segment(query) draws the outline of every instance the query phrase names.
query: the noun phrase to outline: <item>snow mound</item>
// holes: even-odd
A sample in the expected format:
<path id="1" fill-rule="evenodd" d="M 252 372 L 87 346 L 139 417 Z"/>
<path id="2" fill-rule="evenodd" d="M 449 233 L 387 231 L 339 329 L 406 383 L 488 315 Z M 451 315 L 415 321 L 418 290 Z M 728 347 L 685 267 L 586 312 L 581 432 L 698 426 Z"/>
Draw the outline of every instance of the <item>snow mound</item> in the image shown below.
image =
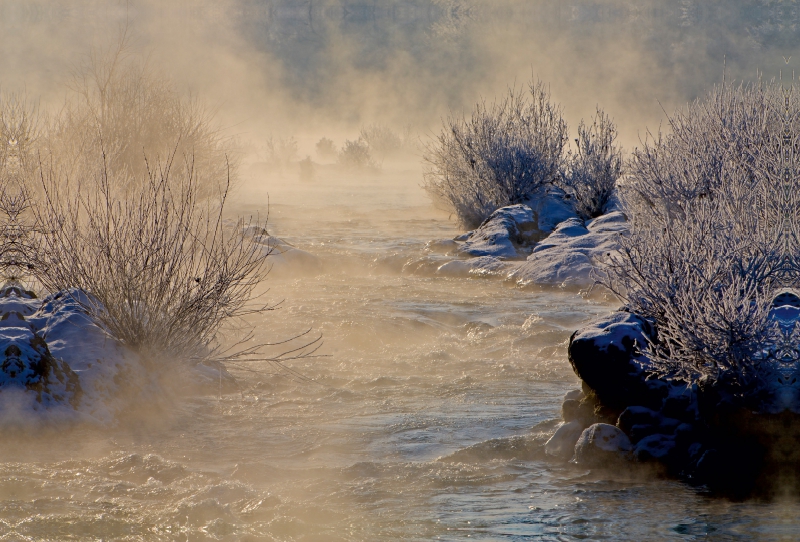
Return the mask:
<path id="1" fill-rule="evenodd" d="M 146 398 L 162 392 L 158 371 L 103 330 L 84 309 L 88 306 L 102 308 L 99 302 L 78 289 L 62 291 L 40 299 L 14 282 L 0 288 L 0 426 L 34 427 L 38 424 L 74 421 L 109 424 L 134 400 Z M 213 381 L 217 389 L 233 380 L 223 367 L 196 366 L 183 368 L 180 382 Z"/>
<path id="2" fill-rule="evenodd" d="M 539 233 L 532 209 L 528 206 L 519 204 L 506 207 L 497 210 L 478 228 L 469 234 L 467 238 L 460 247 L 460 251 L 471 256 L 490 256 L 507 259 L 524 258 L 529 252 L 528 246 L 533 244 L 538 238 Z"/>
<path id="3" fill-rule="evenodd" d="M 619 237 L 629 232 L 626 218 L 622 212 L 616 211 L 596 218 L 584 225 L 579 218 L 571 218 L 559 224 L 553 233 L 534 247 L 533 251 L 526 261 L 509 274 L 508 279 L 517 282 L 521 287 L 533 284 L 542 285 L 553 285 L 573 287 L 587 287 L 594 283 L 592 272 L 597 262 L 619 248 Z"/>
<path id="4" fill-rule="evenodd" d="M 554 186 L 548 186 L 542 191 L 531 197 L 525 204 L 533 210 L 540 238 L 550 234 L 561 223 L 568 219 L 577 217 L 571 195 L 564 192 L 564 190 Z"/>

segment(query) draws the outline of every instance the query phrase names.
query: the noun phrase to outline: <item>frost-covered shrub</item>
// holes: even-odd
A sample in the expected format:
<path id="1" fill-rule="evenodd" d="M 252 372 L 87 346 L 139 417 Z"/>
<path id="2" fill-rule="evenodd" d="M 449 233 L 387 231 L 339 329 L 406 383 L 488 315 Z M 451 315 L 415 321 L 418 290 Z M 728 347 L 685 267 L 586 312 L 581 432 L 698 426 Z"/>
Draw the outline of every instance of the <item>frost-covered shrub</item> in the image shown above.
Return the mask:
<path id="1" fill-rule="evenodd" d="M 800 248 L 792 233 L 800 207 L 796 197 L 798 176 L 790 155 L 800 140 L 798 103 L 775 84 L 743 86 L 723 85 L 670 118 L 671 134 L 658 134 L 634 154 L 631 164 L 632 180 L 625 204 L 631 223 L 630 236 L 621 240 L 621 249 L 606 262 L 604 282 L 624 300 L 631 310 L 654 321 L 658 330 L 658 342 L 646 347 L 662 372 L 692 380 L 704 375 L 718 378 L 723 374 L 745 384 L 758 372 L 760 354 L 774 347 L 779 338 L 767 318 L 770 301 L 783 288 L 799 288 L 798 259 Z"/>
<path id="2" fill-rule="evenodd" d="M 240 232 L 246 224 L 238 223 L 235 228 L 224 227 L 222 216 L 228 191 L 224 191 L 215 203 L 198 201 L 198 183 L 190 176 L 172 180 L 171 164 L 167 162 L 153 168 L 141 190 L 121 198 L 113 187 L 124 180 L 107 178 L 107 171 L 91 185 L 73 186 L 54 176 L 44 178 L 44 198 L 35 208 L 38 230 L 42 232 L 35 250 L 29 254 L 34 275 L 45 290 L 51 292 L 77 288 L 91 295 L 77 301 L 110 335 L 150 360 L 163 361 L 183 360 L 196 361 L 221 357 L 219 331 L 226 325 L 246 314 L 265 309 L 249 305 L 252 291 L 266 275 L 268 250 Z"/>
<path id="3" fill-rule="evenodd" d="M 475 227 L 499 207 L 525 202 L 543 186 L 556 180 L 562 167 L 564 146 L 567 140 L 567 127 L 559 107 L 551 103 L 549 91 L 542 82 L 531 82 L 526 92 L 509 88 L 507 96 L 490 104 L 483 102 L 478 104 L 470 117 L 448 117 L 439 136 L 426 147 L 423 157 L 428 166 L 424 176 L 424 186 L 436 203 L 455 214 L 463 227 Z"/>
<path id="4" fill-rule="evenodd" d="M 345 144 L 339 153 L 338 158 L 339 163 L 350 169 L 374 168 L 376 165 L 370 152 L 369 145 L 362 139 L 360 138 L 354 141 L 346 140 Z"/>
<path id="5" fill-rule="evenodd" d="M 570 152 L 567 158 L 567 169 L 562 176 L 562 183 L 575 193 L 576 212 L 586 220 L 599 216 L 610 199 L 614 190 L 616 181 L 621 177 L 623 163 L 621 150 L 615 143 L 617 136 L 616 127 L 608 115 L 598 108 L 591 125 L 587 125 L 582 120 L 578 127 L 578 136 L 575 141 L 577 147 L 575 152 Z"/>

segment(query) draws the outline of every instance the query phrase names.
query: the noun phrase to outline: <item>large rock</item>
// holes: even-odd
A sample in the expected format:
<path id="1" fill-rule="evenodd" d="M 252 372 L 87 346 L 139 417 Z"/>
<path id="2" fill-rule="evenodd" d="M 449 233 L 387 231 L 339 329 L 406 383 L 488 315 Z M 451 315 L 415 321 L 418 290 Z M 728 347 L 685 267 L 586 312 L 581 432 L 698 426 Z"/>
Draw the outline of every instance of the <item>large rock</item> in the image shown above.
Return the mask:
<path id="1" fill-rule="evenodd" d="M 519 204 L 505 207 L 497 210 L 478 228 L 471 232 L 460 247 L 460 252 L 472 256 L 488 256 L 507 259 L 523 258 L 530 252 L 530 248 L 538 239 L 540 234 L 532 209 L 528 206 Z"/>
<path id="2" fill-rule="evenodd" d="M 573 461 L 580 466 L 593 467 L 612 466 L 622 460 L 629 458 L 632 447 L 630 440 L 619 428 L 609 424 L 597 423 L 589 427 L 582 432 L 575 446 Z"/>
<path id="3" fill-rule="evenodd" d="M 568 350 L 568 357 L 574 371 L 595 393 L 601 402 L 608 407 L 621 409 L 633 405 L 637 405 L 659 409 L 669 391 L 667 382 L 656 379 L 648 379 L 654 367 L 647 357 L 641 352 L 655 336 L 655 332 L 649 322 L 634 314 L 624 311 L 619 311 L 595 321 L 574 333 L 570 339 Z"/>

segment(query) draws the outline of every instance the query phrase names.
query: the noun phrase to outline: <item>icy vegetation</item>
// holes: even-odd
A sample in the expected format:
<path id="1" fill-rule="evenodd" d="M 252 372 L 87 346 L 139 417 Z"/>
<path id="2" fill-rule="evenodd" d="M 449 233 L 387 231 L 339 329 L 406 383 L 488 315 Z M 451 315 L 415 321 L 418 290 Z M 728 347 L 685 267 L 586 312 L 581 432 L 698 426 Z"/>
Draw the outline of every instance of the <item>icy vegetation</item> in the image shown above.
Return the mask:
<path id="1" fill-rule="evenodd" d="M 275 252 L 279 263 L 314 257 L 267 235 L 262 222 L 226 218 L 225 205 L 236 174 L 236 149 L 219 132 L 197 101 L 185 101 L 163 76 L 132 57 L 125 32 L 114 47 L 94 51 L 73 78 L 73 92 L 59 115 L 43 116 L 22 95 L 4 95 L 0 109 L 0 229 L 4 240 L 0 252 L 0 310 L 2 314 L 0 384 L 3 420 L 24 420 L 37 411 L 70 412 L 74 418 L 110 423 L 126 398 L 141 401 L 170 379 L 179 388 L 212 383 L 218 391 L 230 379 L 225 366 L 259 360 L 281 367 L 279 359 L 266 357 L 260 344 L 249 344 L 243 317 L 271 310 L 272 306 L 256 299 L 256 290 L 272 266 L 268 258 Z M 301 357 L 308 342 L 288 350 Z"/>
<path id="2" fill-rule="evenodd" d="M 587 432 L 598 424 L 613 423 L 629 437 L 633 447 L 617 446 L 616 451 L 640 462 L 656 462 L 671 472 L 736 495 L 770 490 L 772 482 L 795 483 L 798 460 L 791 430 L 800 411 L 798 338 L 800 334 L 800 241 L 797 237 L 800 111 L 796 86 L 775 82 L 736 86 L 724 84 L 670 118 L 671 132 L 650 137 L 631 159 L 631 179 L 622 204 L 630 222 L 628 235 L 619 237 L 619 248 L 609 254 L 599 280 L 625 302 L 624 310 L 576 332 L 569 343 L 570 362 L 584 383 L 584 395 L 564 402 L 564 419 L 589 428 L 576 440 L 576 429 L 562 431 L 551 445 L 553 455 L 566 454 L 567 442 L 576 442 L 574 461 L 585 462 Z"/>
<path id="3" fill-rule="evenodd" d="M 504 102 L 479 106 L 470 119 L 452 120 L 428 154 L 427 189 L 455 212 L 463 225 L 481 218 L 480 226 L 452 240 L 429 243 L 428 251 L 457 257 L 436 266 L 436 275 L 497 277 L 521 286 L 538 285 L 584 288 L 600 283 L 625 303 L 622 310 L 575 333 L 569 343 L 570 362 L 585 388 L 564 402 L 564 422 L 547 446 L 548 454 L 591 467 L 627 460 L 659 464 L 668 471 L 734 494 L 763 490 L 776 470 L 789 470 L 794 478 L 798 454 L 778 451 L 792 447 L 780 427 L 793 426 L 800 411 L 800 296 L 799 190 L 800 104 L 795 85 L 760 80 L 757 84 L 723 84 L 669 118 L 669 132 L 648 135 L 626 165 L 626 178 L 613 122 L 599 109 L 591 125 L 579 124 L 576 150 L 562 156 L 565 128 L 541 85 L 530 86 L 531 99 L 511 92 Z M 735 483 L 729 479 L 739 456 L 749 463 Z"/>
<path id="4" fill-rule="evenodd" d="M 543 197 L 549 187 L 557 186 L 566 190 L 574 199 L 575 212 L 586 220 L 600 215 L 611 198 L 623 164 L 621 150 L 616 144 L 617 131 L 613 121 L 599 107 L 591 125 L 579 124 L 575 150 L 567 153 L 568 129 L 561 107 L 551 102 L 549 90 L 541 81 L 531 81 L 526 90 L 509 89 L 507 96 L 491 103 L 480 102 L 469 118 L 452 115 L 446 120 L 439 136 L 427 145 L 423 156 L 427 165 L 424 187 L 438 205 L 455 214 L 460 224 L 465 227 L 476 227 L 499 208 L 511 205 L 535 202 Z"/>

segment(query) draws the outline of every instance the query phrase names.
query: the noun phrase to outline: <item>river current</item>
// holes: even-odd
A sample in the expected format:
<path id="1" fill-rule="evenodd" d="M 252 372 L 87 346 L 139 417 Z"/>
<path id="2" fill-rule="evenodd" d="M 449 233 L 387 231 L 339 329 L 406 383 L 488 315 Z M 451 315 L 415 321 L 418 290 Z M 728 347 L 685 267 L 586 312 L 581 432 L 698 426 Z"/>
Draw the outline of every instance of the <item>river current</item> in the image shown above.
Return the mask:
<path id="1" fill-rule="evenodd" d="M 141 405 L 111 427 L 57 427 L 4 433 L 0 446 L 0 540 L 443 540 L 608 539 L 612 540 L 795 539 L 799 529 L 796 502 L 733 502 L 712 498 L 685 483 L 625 472 L 593 472 L 546 458 L 542 446 L 559 421 L 562 396 L 579 385 L 565 356 L 569 334 L 593 317 L 617 308 L 616 302 L 599 292 L 585 293 L 555 289 L 521 290 L 496 280 L 438 277 L 432 274 L 403 272 L 404 263 L 422 257 L 427 240 L 455 235 L 458 231 L 446 215 L 434 209 L 419 186 L 417 171 L 408 171 L 246 185 L 233 205 L 241 214 L 269 208 L 269 232 L 321 258 L 321 268 L 275 268 L 266 297 L 283 305 L 253 323 L 257 342 L 276 341 L 309 329 L 325 340 L 318 357 L 285 362 L 310 382 L 256 362 L 250 371 L 234 370 L 239 389 L 211 390 L 167 398 L 155 405 Z"/>

